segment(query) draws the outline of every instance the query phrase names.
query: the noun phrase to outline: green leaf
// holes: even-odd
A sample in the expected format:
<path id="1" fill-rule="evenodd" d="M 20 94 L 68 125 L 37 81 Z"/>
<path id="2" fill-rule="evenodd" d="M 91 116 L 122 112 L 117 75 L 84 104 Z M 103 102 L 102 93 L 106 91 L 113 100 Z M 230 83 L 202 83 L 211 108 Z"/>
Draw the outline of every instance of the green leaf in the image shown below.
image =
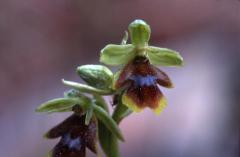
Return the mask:
<path id="1" fill-rule="evenodd" d="M 109 89 L 109 90 L 98 89 L 94 87 L 83 84 L 82 84 L 75 82 L 71 81 L 67 81 L 63 79 L 62 81 L 64 85 L 66 85 L 82 92 L 93 94 L 108 95 L 112 94 L 113 92 L 113 91 Z"/>
<path id="2" fill-rule="evenodd" d="M 134 21 L 129 25 L 129 27 L 128 28 L 130 33 L 132 44 L 139 47 L 144 47 L 148 45 L 148 42 L 150 38 L 151 31 L 150 27 L 145 21 L 138 19 Z"/>
<path id="3" fill-rule="evenodd" d="M 78 75 L 88 84 L 91 86 L 101 89 L 109 89 L 112 83 L 113 75 L 113 74 L 110 69 L 102 65 L 84 65 L 79 67 L 78 66 L 77 71 Z"/>
<path id="4" fill-rule="evenodd" d="M 147 53 L 151 64 L 155 65 L 166 66 L 182 66 L 183 64 L 183 59 L 179 53 L 173 50 L 168 49 L 166 48 L 162 48 L 151 46 L 150 45 L 147 49 Z"/>
<path id="5" fill-rule="evenodd" d="M 124 141 L 124 139 L 120 129 L 116 123 L 105 110 L 98 106 L 94 104 L 93 105 L 93 109 L 94 113 L 101 122 L 104 123 L 107 128 L 118 138 L 123 141 Z"/>
<path id="6" fill-rule="evenodd" d="M 46 102 L 40 105 L 36 110 L 36 112 L 46 112 L 50 113 L 55 112 L 61 112 L 72 111 L 72 107 L 77 104 L 80 105 L 84 103 L 79 99 L 77 98 L 56 98 L 58 99 L 54 99 Z"/>
<path id="7" fill-rule="evenodd" d="M 118 45 L 110 44 L 106 46 L 101 50 L 100 61 L 101 62 L 105 64 L 114 66 L 119 65 L 125 64 L 129 62 L 128 61 L 134 58 L 136 54 L 135 55 L 135 50 L 133 45 L 129 44 L 125 45 Z"/>

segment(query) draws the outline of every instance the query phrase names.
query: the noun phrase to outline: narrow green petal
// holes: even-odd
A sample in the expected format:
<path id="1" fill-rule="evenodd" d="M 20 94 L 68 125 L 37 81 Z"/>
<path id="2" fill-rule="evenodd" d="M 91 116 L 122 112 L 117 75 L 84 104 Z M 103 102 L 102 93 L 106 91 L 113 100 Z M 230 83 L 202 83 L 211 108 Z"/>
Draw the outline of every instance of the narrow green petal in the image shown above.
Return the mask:
<path id="1" fill-rule="evenodd" d="M 116 90 L 116 84 L 118 80 L 121 73 L 121 71 L 122 70 L 118 71 L 114 74 L 112 85 L 112 89 L 115 90 Z"/>
<path id="2" fill-rule="evenodd" d="M 162 48 L 151 46 L 150 45 L 147 49 L 148 56 L 151 64 L 155 65 L 166 66 L 182 66 L 183 64 L 183 59 L 179 53 L 173 50 L 168 49 L 166 48 Z"/>
<path id="3" fill-rule="evenodd" d="M 124 141 L 124 139 L 120 129 L 116 123 L 106 111 L 100 107 L 96 105 L 93 105 L 93 109 L 94 113 L 100 121 L 104 123 L 107 128 L 117 137 L 121 140 Z"/>
<path id="4" fill-rule="evenodd" d="M 100 61 L 101 62 L 105 64 L 114 66 L 119 65 L 126 64 L 127 62 L 135 57 L 134 46 L 130 44 L 125 45 L 121 45 L 109 44 L 101 50 Z"/>
<path id="5" fill-rule="evenodd" d="M 128 36 L 128 32 L 126 31 L 125 30 L 123 38 L 121 42 L 121 45 L 126 45 L 127 44 Z"/>
<path id="6" fill-rule="evenodd" d="M 93 108 L 90 106 L 88 110 L 86 111 L 85 124 L 85 125 L 89 125 L 90 122 L 93 114 Z"/>
<path id="7" fill-rule="evenodd" d="M 61 112 L 72 111 L 72 107 L 77 104 L 82 104 L 81 100 L 77 98 L 58 98 L 56 99 L 55 99 L 48 101 L 47 102 L 40 105 L 36 110 L 36 112 L 49 112 L 47 113 L 56 112 Z"/>

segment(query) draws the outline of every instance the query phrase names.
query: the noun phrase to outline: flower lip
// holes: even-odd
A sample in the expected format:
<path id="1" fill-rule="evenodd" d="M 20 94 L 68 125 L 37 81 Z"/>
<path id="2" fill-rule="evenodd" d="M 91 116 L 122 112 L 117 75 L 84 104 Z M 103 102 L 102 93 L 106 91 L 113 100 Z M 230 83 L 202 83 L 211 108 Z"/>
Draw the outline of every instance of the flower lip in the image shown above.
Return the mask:
<path id="1" fill-rule="evenodd" d="M 126 90 L 125 91 L 122 98 L 123 105 L 124 104 L 133 110 L 137 112 L 141 111 L 143 108 L 148 107 L 154 110 L 157 114 L 161 112 L 161 111 L 166 105 L 166 100 L 159 88 L 158 84 L 165 87 L 171 87 L 172 85 L 171 81 L 167 75 L 163 72 L 157 68 L 150 64 L 149 60 L 146 57 L 142 56 L 137 56 L 128 64 L 123 68 L 116 82 L 116 87 L 119 88 L 123 88 Z"/>
<path id="2" fill-rule="evenodd" d="M 73 114 L 68 118 L 61 123 L 50 130 L 46 135 L 47 138 L 54 138 L 61 137 L 61 139 L 59 143 L 55 146 L 51 152 L 51 157 L 84 157 L 86 152 L 86 147 L 90 149 L 93 153 L 96 153 L 96 123 L 95 119 L 92 119 L 89 124 L 90 125 L 85 125 L 85 115 L 79 115 Z"/>

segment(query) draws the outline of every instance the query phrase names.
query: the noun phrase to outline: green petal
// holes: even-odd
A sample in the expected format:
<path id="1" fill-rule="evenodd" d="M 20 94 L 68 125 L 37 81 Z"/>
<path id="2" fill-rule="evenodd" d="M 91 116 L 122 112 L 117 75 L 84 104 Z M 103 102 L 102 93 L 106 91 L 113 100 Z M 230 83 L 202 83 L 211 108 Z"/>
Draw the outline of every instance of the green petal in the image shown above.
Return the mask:
<path id="1" fill-rule="evenodd" d="M 162 48 L 151 46 L 150 45 L 147 49 L 148 56 L 151 64 L 155 65 L 168 66 L 182 66 L 183 64 L 183 59 L 179 53 L 173 50 L 171 50 L 166 48 Z"/>
<path id="2" fill-rule="evenodd" d="M 137 46 L 139 47 L 143 47 L 149 44 L 148 43 L 148 42 L 150 38 L 151 31 L 150 26 L 144 21 L 139 19 L 134 21 L 129 25 L 129 27 L 128 28 L 130 33 L 132 44 Z"/>
<path id="3" fill-rule="evenodd" d="M 101 89 L 107 89 L 111 86 L 113 77 L 113 72 L 112 74 L 111 70 L 104 66 L 100 65 L 84 65 L 79 67 L 78 66 L 77 71 L 78 75 L 88 84 L 91 86 Z"/>
<path id="4" fill-rule="evenodd" d="M 126 64 L 127 62 L 135 57 L 134 46 L 130 44 L 124 45 L 119 45 L 109 44 L 101 50 L 100 62 L 104 63 L 105 64 L 114 66 L 119 65 Z"/>
<path id="5" fill-rule="evenodd" d="M 124 141 L 124 139 L 120 129 L 116 123 L 105 110 L 98 106 L 97 105 L 93 105 L 93 109 L 94 113 L 101 122 L 104 123 L 107 128 L 118 138 L 123 141 Z"/>
<path id="6" fill-rule="evenodd" d="M 77 104 L 81 105 L 82 104 L 83 104 L 80 99 L 76 98 L 58 98 L 56 99 L 55 99 L 48 101 L 47 102 L 40 105 L 36 110 L 36 112 L 46 112 L 50 113 L 55 112 L 61 112 L 72 111 L 72 107 Z"/>

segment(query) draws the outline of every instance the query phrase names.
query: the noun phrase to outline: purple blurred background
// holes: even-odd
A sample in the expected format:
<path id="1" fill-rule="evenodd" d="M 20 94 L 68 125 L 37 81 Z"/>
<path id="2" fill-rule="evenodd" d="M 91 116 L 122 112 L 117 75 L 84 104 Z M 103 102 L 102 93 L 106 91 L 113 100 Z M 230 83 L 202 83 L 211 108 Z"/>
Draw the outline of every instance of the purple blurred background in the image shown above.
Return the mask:
<path id="1" fill-rule="evenodd" d="M 121 145 L 122 157 L 240 157 L 239 131 L 240 91 L 240 0 L 203 0 L 199 1 L 193 0 L 134 0 L 130 1 L 124 0 L 120 1 L 114 0 L 89 1 L 79 0 L 0 0 L 0 6 L 0 108 L 0 157 L 42 157 L 57 141 L 43 139 L 42 134 L 62 120 L 69 114 L 38 114 L 33 111 L 39 104 L 53 98 L 62 96 L 63 91 L 68 89 L 61 84 L 61 78 L 80 81 L 75 72 L 77 66 L 83 64 L 98 64 L 99 50 L 109 43 L 119 43 L 129 23 L 137 18 L 143 19 L 151 25 L 152 29 L 151 45 L 166 47 L 179 51 L 185 59 L 185 66 L 181 68 L 162 68 L 172 79 L 175 85 L 174 90 L 163 89 L 169 104 L 160 116 L 155 116 L 150 110 L 146 110 L 142 113 L 132 115 L 120 124 L 127 140 Z"/>

